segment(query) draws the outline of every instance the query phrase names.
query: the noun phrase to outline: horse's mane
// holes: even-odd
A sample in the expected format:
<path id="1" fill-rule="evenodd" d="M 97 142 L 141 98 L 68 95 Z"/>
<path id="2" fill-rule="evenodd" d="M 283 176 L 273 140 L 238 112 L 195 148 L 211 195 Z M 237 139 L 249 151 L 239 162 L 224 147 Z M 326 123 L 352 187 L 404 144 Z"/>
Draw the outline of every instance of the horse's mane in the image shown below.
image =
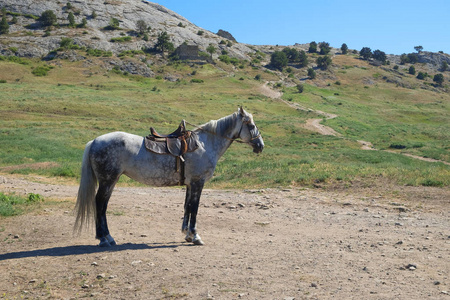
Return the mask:
<path id="1" fill-rule="evenodd" d="M 237 113 L 233 113 L 233 114 L 221 118 L 217 120 L 212 120 L 200 126 L 197 130 L 202 130 L 217 134 L 217 135 L 224 136 L 228 130 L 232 129 L 233 128 Z"/>

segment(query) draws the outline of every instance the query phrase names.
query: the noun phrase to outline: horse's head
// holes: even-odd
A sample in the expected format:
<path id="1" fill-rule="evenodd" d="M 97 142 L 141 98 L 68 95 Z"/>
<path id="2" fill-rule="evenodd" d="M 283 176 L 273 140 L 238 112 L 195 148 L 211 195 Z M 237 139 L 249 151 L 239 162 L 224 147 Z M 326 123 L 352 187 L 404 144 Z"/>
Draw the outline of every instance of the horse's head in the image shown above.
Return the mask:
<path id="1" fill-rule="evenodd" d="M 239 138 L 244 142 L 250 144 L 253 148 L 253 152 L 258 153 L 262 152 L 264 147 L 264 143 L 261 135 L 257 127 L 254 122 L 253 117 L 250 113 L 246 112 L 241 106 L 238 111 L 238 115 L 242 123 L 241 128 L 239 134 Z"/>

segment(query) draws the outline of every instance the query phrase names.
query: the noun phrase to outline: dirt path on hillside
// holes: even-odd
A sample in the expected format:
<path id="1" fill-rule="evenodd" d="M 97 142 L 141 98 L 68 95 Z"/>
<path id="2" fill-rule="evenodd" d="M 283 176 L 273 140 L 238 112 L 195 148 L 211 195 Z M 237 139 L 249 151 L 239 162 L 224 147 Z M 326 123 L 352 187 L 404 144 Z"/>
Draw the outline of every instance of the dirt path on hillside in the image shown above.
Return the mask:
<path id="1" fill-rule="evenodd" d="M 111 233 L 119 244 L 111 248 L 99 248 L 91 230 L 78 237 L 71 236 L 74 217 L 71 212 L 75 204 L 76 186 L 43 184 L 7 175 L 0 177 L 0 192 L 35 193 L 56 201 L 26 215 L 0 219 L 0 284 L 1 298 L 60 299 L 90 298 L 97 299 L 371 299 L 449 299 L 450 283 L 450 235 L 449 190 L 418 187 L 389 187 L 389 183 L 376 187 L 347 190 L 325 191 L 316 189 L 204 190 L 198 218 L 199 231 L 206 245 L 196 247 L 184 241 L 180 230 L 183 211 L 184 190 L 177 188 L 116 188 L 110 201 L 108 216 Z"/>
<path id="2" fill-rule="evenodd" d="M 314 110 L 310 108 L 305 107 L 297 103 L 284 100 L 281 97 L 283 93 L 276 91 L 272 90 L 268 85 L 267 81 L 266 84 L 261 87 L 261 93 L 266 96 L 271 98 L 280 100 L 287 105 L 295 109 L 309 112 L 313 112 L 320 115 L 325 117 L 320 119 L 319 118 L 307 119 L 305 124 L 302 125 L 302 127 L 308 130 L 324 135 L 328 135 L 341 137 L 342 135 L 333 129 L 320 123 L 325 119 L 329 120 L 338 117 L 338 115 L 334 114 L 327 113 L 319 110 Z M 391 150 L 381 150 L 383 151 L 406 156 L 416 159 L 429 162 L 438 162 L 442 163 L 446 165 L 450 165 L 450 163 L 443 161 L 425 157 L 418 156 L 406 153 L 403 153 Z M 360 140 L 356 141 L 361 145 L 361 150 L 373 150 L 378 151 L 371 142 Z"/>

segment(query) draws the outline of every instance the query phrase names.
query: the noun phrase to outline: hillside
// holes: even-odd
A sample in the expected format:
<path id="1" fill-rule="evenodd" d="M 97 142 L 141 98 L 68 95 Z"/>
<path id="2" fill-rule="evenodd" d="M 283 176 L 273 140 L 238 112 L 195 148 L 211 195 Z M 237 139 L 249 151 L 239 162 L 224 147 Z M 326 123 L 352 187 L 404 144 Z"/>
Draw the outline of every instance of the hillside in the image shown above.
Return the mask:
<path id="1" fill-rule="evenodd" d="M 318 53 L 307 53 L 308 66 L 290 63 L 280 71 L 269 65 L 272 53 L 285 50 L 286 46 L 253 46 L 232 41 L 196 26 L 181 16 L 158 5 L 144 1 L 75 1 L 65 2 L 32 0 L 20 1 L 0 0 L 0 6 L 8 11 L 9 32 L 0 36 L 0 102 L 1 172 L 65 177 L 75 182 L 79 171 L 80 156 L 87 141 L 109 131 L 120 130 L 145 135 L 150 125 L 169 131 L 183 118 L 196 125 L 232 113 L 238 105 L 244 105 L 253 114 L 263 134 L 267 147 L 261 156 L 250 156 L 246 147 L 233 146 L 220 163 L 211 185 L 217 187 L 330 185 L 349 186 L 364 182 L 375 184 L 392 181 L 398 184 L 434 186 L 442 187 L 450 184 L 449 168 L 450 158 L 448 150 L 450 97 L 448 90 L 449 71 L 439 71 L 444 60 L 450 64 L 449 54 L 420 52 L 416 64 L 400 64 L 400 56 L 388 56 L 387 64 L 380 64 L 373 60 L 362 60 L 357 50 L 344 55 L 336 48 L 330 49 L 331 64 L 325 71 L 317 66 Z M 175 48 L 183 44 L 197 46 L 201 53 L 192 59 L 177 59 L 153 49 L 161 32 L 167 32 Z M 37 19 L 46 10 L 53 10 L 58 19 L 53 26 L 44 26 Z M 147 40 L 139 34 L 137 24 L 141 19 L 150 27 Z M 331 127 L 333 135 L 321 135 L 316 132 L 318 123 Z M 444 81 L 441 86 L 433 82 L 433 75 L 443 73 Z M 376 151 L 361 150 L 361 141 L 371 143 Z M 297 44 L 287 48 L 307 51 L 310 44 Z M 69 27 L 68 15 L 71 11 L 75 17 L 76 27 Z M 112 18 L 119 20 L 118 28 L 108 28 Z M 432 162 L 422 161 L 403 154 L 429 158 Z M 314 79 L 307 74 L 311 68 L 318 74 Z M 211 43 L 215 49 L 211 56 L 206 49 Z M 415 67 L 416 75 L 408 74 L 411 66 Z M 416 78 L 419 71 L 427 75 L 422 79 Z M 87 26 L 80 26 L 84 18 Z"/>
<path id="2" fill-rule="evenodd" d="M 0 6 L 13 14 L 17 14 L 17 23 L 10 26 L 10 35 L 0 35 L 3 55 L 7 49 L 13 47 L 17 48 L 17 55 L 23 57 L 41 57 L 58 48 L 61 38 L 66 37 L 72 38 L 77 45 L 107 51 L 111 51 L 116 55 L 126 50 L 139 50 L 153 47 L 156 41 L 157 34 L 164 31 L 168 32 L 172 42 L 176 48 L 184 42 L 197 46 L 205 52 L 209 44 L 213 44 L 221 48 L 226 48 L 230 54 L 239 58 L 248 58 L 247 53 L 254 51 L 245 45 L 234 43 L 233 47 L 218 45 L 223 38 L 206 30 L 198 27 L 174 12 L 167 9 L 160 5 L 146 1 L 133 0 L 107 1 L 100 0 L 84 1 L 79 0 L 63 2 L 58 1 L 34 0 L 17 1 L 11 0 L 0 0 Z M 58 26 L 52 26 L 49 35 L 45 33 L 48 28 L 40 25 L 37 19 L 45 10 L 51 10 L 56 14 Z M 144 40 L 136 34 L 138 20 L 143 20 L 150 28 L 148 41 Z M 76 24 L 81 24 L 84 17 L 86 20 L 86 26 L 82 28 L 73 28 L 69 27 L 68 15 L 71 11 L 74 15 Z M 113 43 L 110 39 L 124 36 L 131 36 L 132 40 L 125 43 Z M 107 30 L 112 18 L 119 20 L 119 28 L 115 30 Z M 199 31 L 204 33 L 199 36 Z"/>

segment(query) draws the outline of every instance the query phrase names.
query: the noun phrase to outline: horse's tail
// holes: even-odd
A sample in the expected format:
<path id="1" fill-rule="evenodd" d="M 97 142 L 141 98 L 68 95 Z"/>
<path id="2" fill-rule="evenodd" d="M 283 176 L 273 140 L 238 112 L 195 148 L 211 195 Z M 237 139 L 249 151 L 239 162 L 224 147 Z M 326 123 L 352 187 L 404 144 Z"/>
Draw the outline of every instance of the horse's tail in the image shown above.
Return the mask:
<path id="1" fill-rule="evenodd" d="M 81 172 L 81 177 L 75 209 L 76 213 L 76 219 L 74 227 L 74 232 L 80 233 L 85 223 L 90 224 L 92 220 L 92 216 L 95 216 L 96 212 L 95 193 L 96 188 L 97 184 L 97 178 L 92 167 L 89 155 L 91 147 L 92 141 L 87 143 L 83 156 Z"/>

